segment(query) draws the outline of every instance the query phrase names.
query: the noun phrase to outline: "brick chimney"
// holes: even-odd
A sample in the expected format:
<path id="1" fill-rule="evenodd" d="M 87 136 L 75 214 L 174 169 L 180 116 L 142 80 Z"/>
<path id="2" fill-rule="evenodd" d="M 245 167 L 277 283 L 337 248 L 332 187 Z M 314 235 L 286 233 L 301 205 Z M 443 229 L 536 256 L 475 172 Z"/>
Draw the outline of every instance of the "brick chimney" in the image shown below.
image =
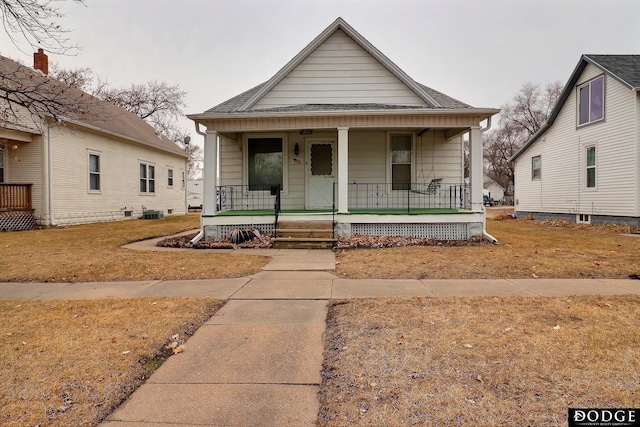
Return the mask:
<path id="1" fill-rule="evenodd" d="M 48 75 L 48 57 L 44 52 L 42 48 L 38 48 L 38 52 L 34 53 L 34 69 L 42 71 L 45 75 Z"/>

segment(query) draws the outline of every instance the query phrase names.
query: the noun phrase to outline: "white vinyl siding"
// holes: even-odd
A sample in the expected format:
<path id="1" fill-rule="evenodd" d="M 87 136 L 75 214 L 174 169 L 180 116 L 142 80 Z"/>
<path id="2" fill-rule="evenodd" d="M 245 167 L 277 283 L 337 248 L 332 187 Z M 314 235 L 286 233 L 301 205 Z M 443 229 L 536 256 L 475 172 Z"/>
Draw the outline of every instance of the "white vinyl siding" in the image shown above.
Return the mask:
<path id="1" fill-rule="evenodd" d="M 618 216 L 638 216 L 636 208 L 638 187 L 635 171 L 637 167 L 637 143 L 635 115 L 636 94 L 610 76 L 605 75 L 605 94 L 606 118 L 596 125 L 576 128 L 576 122 L 578 103 L 576 99 L 578 87 L 603 73 L 600 69 L 589 63 L 580 77 L 577 86 L 563 106 L 553 125 L 528 149 L 519 156 L 515 168 L 515 197 L 518 203 L 516 209 L 520 211 L 559 213 L 577 213 Z M 586 177 L 586 147 L 597 145 L 597 191 L 587 190 Z M 530 180 L 531 169 L 530 158 L 540 154 L 544 159 L 544 179 L 539 181 Z"/>
<path id="2" fill-rule="evenodd" d="M 141 145 L 120 141 L 91 132 L 86 132 L 79 128 L 59 127 L 52 127 L 53 201 L 54 219 L 57 224 L 72 224 L 125 219 L 125 212 L 132 212 L 133 219 L 142 215 L 142 208 L 167 212 L 170 208 L 174 214 L 186 213 L 185 190 L 174 187 L 170 189 L 163 185 L 158 185 L 167 181 L 164 168 L 156 167 L 155 172 L 156 185 L 154 198 L 139 192 L 140 166 L 139 158 L 150 164 L 160 165 L 162 164 L 185 165 L 186 158 L 155 150 L 151 150 Z M 101 167 L 100 198 L 88 193 L 85 186 L 77 183 L 87 181 L 87 168 L 78 166 L 87 163 L 87 151 L 89 147 L 100 153 Z M 34 186 L 34 206 L 37 202 L 36 215 L 42 205 L 41 181 L 35 180 Z M 28 148 L 40 159 L 42 155 L 41 145 L 24 144 L 18 151 Z M 33 182 L 33 177 L 42 177 L 42 167 L 39 163 L 37 172 L 30 174 L 31 178 L 21 176 L 21 182 Z"/>
<path id="3" fill-rule="evenodd" d="M 338 30 L 304 60 L 257 103 L 254 108 L 264 108 L 302 104 L 361 103 L 383 103 L 397 105 L 412 105 L 421 106 L 426 104 L 417 95 L 374 58 L 342 31 Z"/>

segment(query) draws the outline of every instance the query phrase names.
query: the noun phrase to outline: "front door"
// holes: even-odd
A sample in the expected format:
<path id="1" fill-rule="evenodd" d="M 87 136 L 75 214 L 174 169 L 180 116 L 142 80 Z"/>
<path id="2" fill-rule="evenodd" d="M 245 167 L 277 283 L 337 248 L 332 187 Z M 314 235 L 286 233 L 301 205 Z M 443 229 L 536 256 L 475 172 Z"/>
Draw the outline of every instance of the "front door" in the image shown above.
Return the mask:
<path id="1" fill-rule="evenodd" d="M 307 141 L 307 180 L 306 209 L 331 209 L 333 206 L 333 185 L 335 181 L 335 141 Z"/>

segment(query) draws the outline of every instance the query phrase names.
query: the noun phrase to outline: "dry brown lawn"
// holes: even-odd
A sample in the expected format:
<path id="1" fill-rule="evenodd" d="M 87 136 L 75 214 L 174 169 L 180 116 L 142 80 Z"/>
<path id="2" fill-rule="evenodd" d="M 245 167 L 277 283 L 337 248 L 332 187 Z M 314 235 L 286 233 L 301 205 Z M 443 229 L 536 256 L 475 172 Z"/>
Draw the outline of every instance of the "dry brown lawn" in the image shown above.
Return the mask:
<path id="1" fill-rule="evenodd" d="M 0 426 L 52 426 L 95 425 L 107 415 L 142 382 L 167 354 L 166 346 L 175 341 L 180 344 L 215 312 L 224 302 L 205 298 L 162 298 L 158 299 L 131 299 L 68 301 L 0 301 Z"/>
<path id="2" fill-rule="evenodd" d="M 240 255 L 224 253 L 145 251 L 138 251 L 121 248 L 124 244 L 145 239 L 173 234 L 182 231 L 199 228 L 199 218 L 198 213 L 180 216 L 170 216 L 160 220 L 135 220 L 54 228 L 17 232 L 0 233 L 0 282 L 67 282 L 196 279 L 240 277 L 258 272 L 269 261 L 269 257 Z"/>
<path id="3" fill-rule="evenodd" d="M 544 225 L 537 221 L 504 219 L 500 221 L 491 218 L 487 223 L 487 231 L 499 241 L 499 245 L 465 246 L 414 246 L 379 249 L 349 249 L 338 251 L 336 272 L 340 277 L 357 279 L 370 278 L 438 279 L 457 278 L 479 279 L 492 278 L 626 278 L 630 275 L 640 274 L 640 235 L 630 235 L 626 226 L 579 226 L 560 223 L 556 226 Z"/>
<path id="4" fill-rule="evenodd" d="M 319 425 L 326 426 L 567 426 L 567 412 L 569 407 L 640 407 L 640 296 L 595 297 L 582 296 L 559 298 L 437 298 L 354 300 L 333 302 L 330 308 L 326 335 Z"/>

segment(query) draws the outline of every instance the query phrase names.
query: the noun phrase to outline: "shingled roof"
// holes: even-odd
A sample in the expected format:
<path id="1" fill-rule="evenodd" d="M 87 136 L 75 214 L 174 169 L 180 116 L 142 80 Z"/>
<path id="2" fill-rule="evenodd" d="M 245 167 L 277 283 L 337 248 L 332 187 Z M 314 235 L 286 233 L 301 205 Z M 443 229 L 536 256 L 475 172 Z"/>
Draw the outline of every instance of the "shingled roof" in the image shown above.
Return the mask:
<path id="1" fill-rule="evenodd" d="M 183 156 L 188 157 L 184 150 L 165 137 L 156 135 L 155 129 L 135 114 L 107 102 L 102 101 L 80 90 L 71 87 L 38 71 L 20 64 L 8 58 L 0 56 L 0 100 L 20 104 L 31 103 L 31 111 L 69 125 L 79 125 L 164 151 Z M 0 126 L 13 127 L 8 117 L 4 118 L 0 117 Z"/>

